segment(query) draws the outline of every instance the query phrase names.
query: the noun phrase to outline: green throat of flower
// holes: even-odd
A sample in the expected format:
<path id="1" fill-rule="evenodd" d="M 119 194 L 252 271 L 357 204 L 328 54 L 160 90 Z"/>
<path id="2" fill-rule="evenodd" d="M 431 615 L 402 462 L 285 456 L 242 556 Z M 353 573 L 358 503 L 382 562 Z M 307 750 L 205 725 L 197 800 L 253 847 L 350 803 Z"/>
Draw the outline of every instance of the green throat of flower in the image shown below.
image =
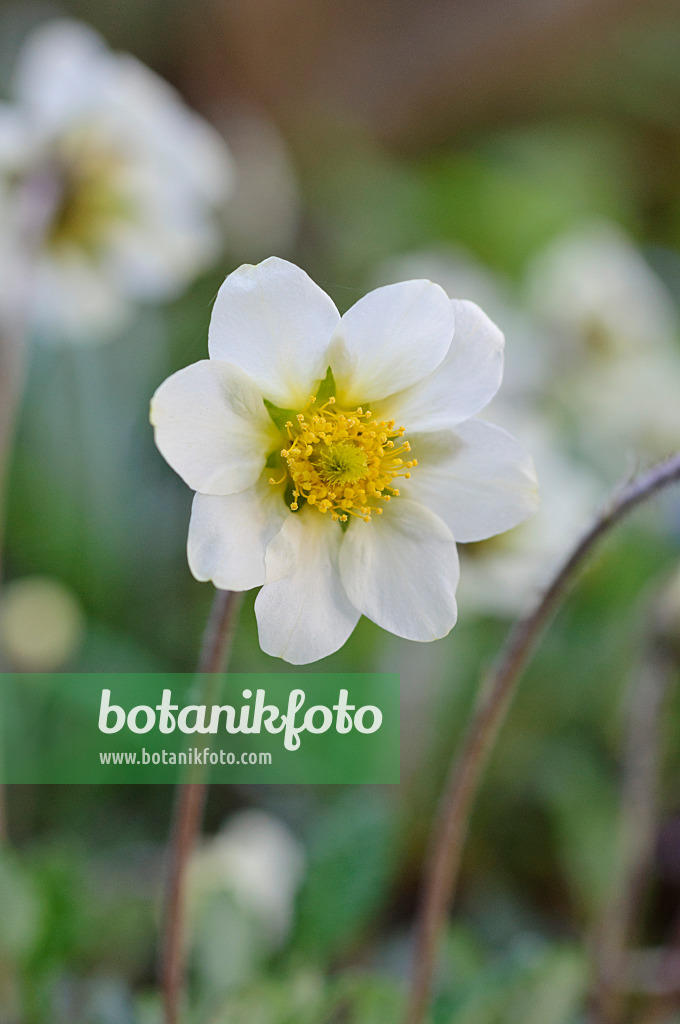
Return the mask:
<path id="1" fill-rule="evenodd" d="M 57 162 L 61 184 L 61 196 L 53 217 L 48 239 L 49 245 L 54 249 L 77 248 L 95 256 L 114 225 L 131 217 L 133 212 L 129 199 L 124 195 L 121 185 L 121 161 L 116 155 L 82 144 L 71 152 L 58 155 Z"/>
<path id="2" fill-rule="evenodd" d="M 319 473 L 330 485 L 340 487 L 355 483 L 366 478 L 368 474 L 368 458 L 365 450 L 350 441 L 336 441 L 318 451 L 316 462 Z"/>
<path id="3" fill-rule="evenodd" d="M 353 410 L 338 409 L 335 394 L 324 396 L 324 387 L 332 377 L 330 370 L 317 395 L 311 397 L 305 409 L 284 419 L 285 410 L 279 410 L 266 403 L 271 416 L 284 430 L 284 446 L 280 452 L 281 475 L 269 478 L 272 485 L 285 484 L 291 510 L 297 511 L 303 501 L 325 515 L 330 512 L 333 519 L 346 523 L 351 515 L 369 522 L 373 514 L 382 515 L 384 504 L 400 494 L 394 483 L 399 478 L 409 478 L 418 460 L 401 457 L 410 452 L 410 443 L 404 439 L 405 427 L 395 427 L 394 420 L 373 422 L 371 411 L 359 407 Z"/>

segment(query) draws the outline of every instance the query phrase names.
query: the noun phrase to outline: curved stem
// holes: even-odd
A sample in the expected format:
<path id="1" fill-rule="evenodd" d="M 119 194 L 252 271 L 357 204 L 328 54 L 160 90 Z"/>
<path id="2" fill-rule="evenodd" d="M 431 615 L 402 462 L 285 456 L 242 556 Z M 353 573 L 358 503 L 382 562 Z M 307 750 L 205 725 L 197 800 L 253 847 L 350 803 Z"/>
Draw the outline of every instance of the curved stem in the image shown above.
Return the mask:
<path id="1" fill-rule="evenodd" d="M 23 334 L 6 324 L 0 332 L 0 542 L 4 530 L 4 517 L 6 484 L 18 410 L 23 386 L 25 357 L 24 353 L 25 347 Z M 2 548 L 0 543 L 0 565 L 1 567 Z"/>
<path id="2" fill-rule="evenodd" d="M 431 854 L 426 868 L 418 920 L 413 977 L 406 1019 L 408 1024 L 423 1024 L 429 1003 L 438 947 L 456 885 L 471 807 L 490 753 L 522 673 L 547 624 L 570 589 L 589 555 L 598 542 L 634 509 L 655 494 L 680 480 L 680 453 L 619 488 L 566 560 L 534 609 L 513 627 L 499 656 L 484 682 L 458 757 L 453 760 L 434 834 Z"/>
<path id="3" fill-rule="evenodd" d="M 160 970 L 165 1018 L 165 1024 L 179 1024 L 179 1006 L 185 979 L 185 955 L 184 945 L 186 869 L 200 832 L 207 792 L 207 784 L 204 771 L 194 766 L 192 780 L 177 786 L 172 828 L 169 841 L 169 860 L 160 956 Z M 217 590 L 205 630 L 197 671 L 206 675 L 205 703 L 209 702 L 215 682 L 215 674 L 226 670 L 238 611 L 243 596 L 239 593 Z"/>

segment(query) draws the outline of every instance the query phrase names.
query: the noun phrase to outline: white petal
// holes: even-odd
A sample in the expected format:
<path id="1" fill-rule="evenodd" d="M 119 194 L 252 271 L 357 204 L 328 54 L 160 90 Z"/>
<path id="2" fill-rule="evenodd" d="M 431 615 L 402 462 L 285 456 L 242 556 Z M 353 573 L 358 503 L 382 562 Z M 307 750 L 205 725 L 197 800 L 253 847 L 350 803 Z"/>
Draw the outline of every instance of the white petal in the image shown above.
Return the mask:
<path id="1" fill-rule="evenodd" d="M 331 336 L 339 321 L 339 314 L 332 300 L 298 267 L 282 259 L 272 257 L 257 265 L 244 265 L 227 277 L 218 294 L 213 311 L 209 333 L 209 350 L 212 358 L 226 360 L 240 366 L 257 382 L 266 398 L 281 407 L 300 408 L 306 406 L 317 382 L 325 376 L 328 366 L 328 348 Z"/>
<path id="2" fill-rule="evenodd" d="M 328 656 L 340 648 L 350 636 L 361 614 L 350 604 L 341 583 L 337 563 L 338 552 L 343 534 L 339 524 L 316 510 L 306 508 L 287 517 L 281 530 L 269 545 L 266 555 L 267 582 L 258 595 L 255 605 L 261 647 L 268 654 L 279 657 L 293 664 L 306 664 Z"/>
<path id="3" fill-rule="evenodd" d="M 107 82 L 115 68 L 115 61 L 99 34 L 83 23 L 66 18 L 59 18 L 47 22 L 32 31 L 23 47 L 14 77 L 13 89 L 17 98 L 40 127 L 53 130 L 93 108 L 100 100 Z"/>
<path id="4" fill-rule="evenodd" d="M 180 94 L 170 85 L 135 58 L 127 54 L 110 54 L 112 73 L 108 79 L 106 94 L 101 98 L 107 114 L 116 118 L 116 124 L 127 127 L 126 136 L 135 143 L 147 159 L 152 159 L 164 169 L 164 178 L 187 188 L 194 197 L 210 204 L 218 204 L 224 201 L 232 187 L 234 175 L 233 162 L 223 139 L 203 118 L 186 106 Z"/>
<path id="5" fill-rule="evenodd" d="M 332 344 L 331 364 L 343 404 L 351 405 L 380 399 L 399 391 L 431 373 L 443 360 L 450 345 L 454 329 L 454 312 L 446 293 L 437 285 L 425 280 L 415 280 L 378 288 L 361 299 L 343 316 Z"/>
<path id="6" fill-rule="evenodd" d="M 265 473 L 254 487 L 236 494 L 221 496 L 198 494 L 194 497 L 188 540 L 188 558 L 191 571 L 195 578 L 201 581 L 211 580 L 220 589 L 241 591 L 262 585 L 265 581 L 265 552 L 268 544 L 280 529 L 283 521 L 289 512 L 280 489 L 269 484 Z"/>
<path id="7" fill-rule="evenodd" d="M 428 641 L 445 636 L 455 624 L 457 613 L 455 592 L 459 577 L 459 567 L 455 543 L 448 527 L 432 512 L 415 501 L 401 497 L 392 501 L 381 516 L 374 516 L 369 524 L 358 520 L 352 522 L 344 537 L 339 560 L 342 581 L 350 600 L 362 613 L 382 627 L 399 636 L 416 641 Z"/>
<path id="8" fill-rule="evenodd" d="M 176 372 L 158 388 L 151 402 L 151 422 L 155 428 L 156 444 L 166 460 L 191 488 L 206 494 L 233 494 L 252 486 L 262 473 L 267 455 L 276 445 L 277 433 L 265 409 L 259 389 L 242 370 L 229 364 L 204 360 Z"/>
<path id="9" fill-rule="evenodd" d="M 532 460 L 522 445 L 503 429 L 473 418 L 457 426 L 453 431 L 414 438 L 413 451 L 418 459 L 418 466 L 413 470 L 411 479 L 401 487 L 402 492 L 423 502 L 447 523 L 457 541 L 463 543 L 479 541 L 510 529 L 534 515 L 538 504 L 538 486 Z"/>
<path id="10" fill-rule="evenodd" d="M 389 400 L 389 416 L 407 427 L 407 431 L 430 431 L 447 429 L 474 415 L 489 403 L 498 390 L 502 379 L 504 338 L 501 332 L 475 303 L 454 299 L 452 303 L 455 313 L 455 330 L 450 348 L 442 364 L 428 377 Z"/>

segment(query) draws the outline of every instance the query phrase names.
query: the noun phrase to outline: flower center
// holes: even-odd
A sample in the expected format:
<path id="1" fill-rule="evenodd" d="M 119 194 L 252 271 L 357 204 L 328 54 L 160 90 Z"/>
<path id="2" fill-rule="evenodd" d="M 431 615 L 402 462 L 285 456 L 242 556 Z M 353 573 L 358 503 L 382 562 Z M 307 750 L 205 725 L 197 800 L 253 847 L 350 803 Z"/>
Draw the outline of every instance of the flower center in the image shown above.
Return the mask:
<path id="1" fill-rule="evenodd" d="M 340 486 L 354 483 L 366 477 L 368 472 L 368 462 L 366 452 L 352 441 L 333 442 L 327 447 L 320 450 L 317 457 L 317 466 L 321 476 L 331 484 Z"/>
<path id="2" fill-rule="evenodd" d="M 395 427 L 394 420 L 370 423 L 371 412 L 358 408 L 352 411 L 336 409 L 334 396 L 330 398 L 320 407 L 316 407 L 316 397 L 312 397 L 306 410 L 285 424 L 290 444 L 280 452 L 287 468 L 282 479 L 270 479 L 271 484 L 280 484 L 287 476 L 292 484 L 292 501 L 289 507 L 296 512 L 301 498 L 323 513 L 331 512 L 333 519 L 346 522 L 351 514 L 369 523 L 372 513 L 381 514 L 383 509 L 377 502 L 388 502 L 400 492 L 392 486 L 397 477 L 409 478 L 411 469 L 417 465 L 417 460 L 404 461 L 401 456 L 411 450 L 408 441 L 402 441 L 405 427 Z"/>
<path id="3" fill-rule="evenodd" d="M 61 179 L 61 197 L 51 225 L 49 243 L 55 248 L 74 246 L 94 255 L 113 224 L 130 217 L 133 212 L 129 201 L 122 192 L 121 179 L 122 160 L 113 152 L 78 135 L 66 142 L 56 156 L 57 170 Z"/>

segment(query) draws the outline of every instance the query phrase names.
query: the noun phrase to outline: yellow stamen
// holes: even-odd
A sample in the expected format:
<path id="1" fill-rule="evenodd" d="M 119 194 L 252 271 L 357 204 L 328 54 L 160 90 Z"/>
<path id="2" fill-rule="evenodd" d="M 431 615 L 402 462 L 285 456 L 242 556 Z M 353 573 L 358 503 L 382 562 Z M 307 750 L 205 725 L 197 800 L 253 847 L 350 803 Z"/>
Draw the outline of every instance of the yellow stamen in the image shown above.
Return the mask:
<path id="1" fill-rule="evenodd" d="M 369 523 L 372 513 L 382 514 L 383 508 L 376 502 L 388 502 L 400 493 L 392 484 L 397 477 L 409 478 L 417 460 L 406 462 L 399 456 L 410 451 L 410 443 L 402 439 L 405 432 L 404 426 L 396 427 L 393 420 L 368 425 L 372 412 L 359 407 L 350 411 L 336 408 L 336 399 L 332 396 L 321 406 L 317 405 L 317 396 L 312 396 L 304 412 L 296 414 L 296 423 L 288 421 L 285 425 L 290 445 L 279 452 L 287 465 L 283 479 L 270 479 L 271 484 L 280 484 L 287 476 L 292 486 L 291 510 L 298 511 L 300 497 L 323 514 L 330 511 L 334 521 L 347 522 L 350 515 Z M 395 439 L 401 443 L 395 448 Z"/>

